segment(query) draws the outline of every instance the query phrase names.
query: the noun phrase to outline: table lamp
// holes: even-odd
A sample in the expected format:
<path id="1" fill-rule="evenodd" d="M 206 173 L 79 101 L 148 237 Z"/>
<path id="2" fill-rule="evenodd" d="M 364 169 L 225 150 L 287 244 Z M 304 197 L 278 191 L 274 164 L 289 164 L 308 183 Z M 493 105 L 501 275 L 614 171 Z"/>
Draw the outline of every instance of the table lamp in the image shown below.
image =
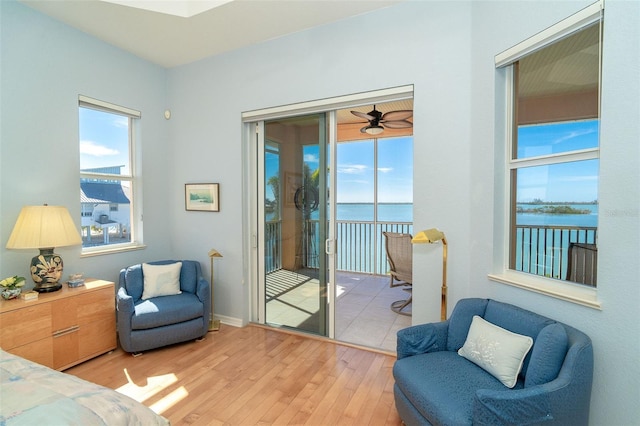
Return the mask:
<path id="1" fill-rule="evenodd" d="M 36 285 L 34 290 L 38 292 L 50 292 L 59 290 L 62 286 L 59 282 L 63 272 L 63 260 L 58 254 L 54 253 L 54 247 L 59 247 L 77 245 L 83 243 L 79 232 L 66 207 L 58 206 L 50 206 L 46 205 L 40 206 L 27 206 L 22 208 L 6 246 L 9 249 L 39 249 L 40 253 L 32 259 L 30 269 L 32 279 Z"/>
<path id="2" fill-rule="evenodd" d="M 421 231 L 414 236 L 411 242 L 415 244 L 435 243 L 442 240 L 443 248 L 443 266 L 441 294 L 441 319 L 442 321 L 446 320 L 447 314 L 447 284 L 446 280 L 447 260 L 447 242 L 444 233 L 435 228 L 432 228 L 427 230 Z"/>
<path id="3" fill-rule="evenodd" d="M 208 254 L 210 258 L 211 262 L 211 283 L 210 281 L 211 287 L 211 316 L 209 324 L 209 331 L 218 331 L 220 328 L 220 320 L 214 320 L 214 293 L 213 278 L 214 280 L 213 264 L 214 258 L 219 258 L 224 257 L 215 249 L 211 249 Z"/>

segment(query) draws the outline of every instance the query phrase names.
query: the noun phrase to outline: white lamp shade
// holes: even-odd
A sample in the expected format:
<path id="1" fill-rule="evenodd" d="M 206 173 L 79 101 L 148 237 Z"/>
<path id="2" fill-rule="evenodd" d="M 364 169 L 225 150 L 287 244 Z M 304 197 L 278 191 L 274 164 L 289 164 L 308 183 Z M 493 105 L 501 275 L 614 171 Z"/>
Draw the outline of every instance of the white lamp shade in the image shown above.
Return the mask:
<path id="1" fill-rule="evenodd" d="M 66 207 L 58 206 L 45 206 L 29 206 L 23 207 L 7 243 L 6 248 L 11 249 L 31 249 L 50 248 L 77 245 L 82 243 L 82 239 L 80 234 Z"/>

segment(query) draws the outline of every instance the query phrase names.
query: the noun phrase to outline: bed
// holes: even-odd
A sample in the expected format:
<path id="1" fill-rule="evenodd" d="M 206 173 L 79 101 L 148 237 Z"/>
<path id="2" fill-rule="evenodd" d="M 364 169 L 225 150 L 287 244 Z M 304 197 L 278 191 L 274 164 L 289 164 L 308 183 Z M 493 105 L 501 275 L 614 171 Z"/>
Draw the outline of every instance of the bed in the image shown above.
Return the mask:
<path id="1" fill-rule="evenodd" d="M 92 425 L 170 425 L 169 421 L 138 402 L 113 390 L 46 367 L 0 350 L 0 425 Z"/>

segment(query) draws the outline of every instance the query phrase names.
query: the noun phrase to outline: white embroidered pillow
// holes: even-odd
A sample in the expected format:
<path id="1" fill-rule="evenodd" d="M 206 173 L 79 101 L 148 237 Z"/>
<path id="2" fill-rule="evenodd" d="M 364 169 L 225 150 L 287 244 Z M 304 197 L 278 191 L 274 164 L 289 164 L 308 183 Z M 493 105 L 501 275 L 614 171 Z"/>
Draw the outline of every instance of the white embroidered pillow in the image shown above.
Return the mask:
<path id="1" fill-rule="evenodd" d="M 459 349 L 458 354 L 470 360 L 494 376 L 509 388 L 514 388 L 525 357 L 534 343 L 531 337 L 517 334 L 502 328 L 489 322 L 478 316 L 474 316 L 464 345 Z"/>
<path id="2" fill-rule="evenodd" d="M 182 263 L 178 262 L 165 265 L 154 265 L 143 263 L 142 266 L 144 279 L 142 299 L 148 299 L 153 297 L 180 294 L 180 275 Z"/>

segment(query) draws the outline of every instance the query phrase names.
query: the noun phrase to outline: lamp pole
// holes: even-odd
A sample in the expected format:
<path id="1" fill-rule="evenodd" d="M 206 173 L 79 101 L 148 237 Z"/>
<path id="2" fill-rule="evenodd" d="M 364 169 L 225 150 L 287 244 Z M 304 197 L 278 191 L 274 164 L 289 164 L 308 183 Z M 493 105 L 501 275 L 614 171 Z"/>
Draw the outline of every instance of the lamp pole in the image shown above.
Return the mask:
<path id="1" fill-rule="evenodd" d="M 441 321 L 445 321 L 447 317 L 447 263 L 448 248 L 446 239 L 443 234 L 442 238 L 443 250 L 443 271 L 442 276 L 441 299 Z"/>
<path id="2" fill-rule="evenodd" d="M 220 331 L 220 320 L 215 320 L 214 317 L 214 268 L 213 270 L 214 262 L 214 258 L 219 258 L 224 257 L 215 249 L 211 249 L 208 254 L 210 258 L 211 266 L 211 278 L 210 283 L 211 287 L 210 291 L 211 295 L 211 311 L 210 316 L 209 327 L 208 331 Z"/>

